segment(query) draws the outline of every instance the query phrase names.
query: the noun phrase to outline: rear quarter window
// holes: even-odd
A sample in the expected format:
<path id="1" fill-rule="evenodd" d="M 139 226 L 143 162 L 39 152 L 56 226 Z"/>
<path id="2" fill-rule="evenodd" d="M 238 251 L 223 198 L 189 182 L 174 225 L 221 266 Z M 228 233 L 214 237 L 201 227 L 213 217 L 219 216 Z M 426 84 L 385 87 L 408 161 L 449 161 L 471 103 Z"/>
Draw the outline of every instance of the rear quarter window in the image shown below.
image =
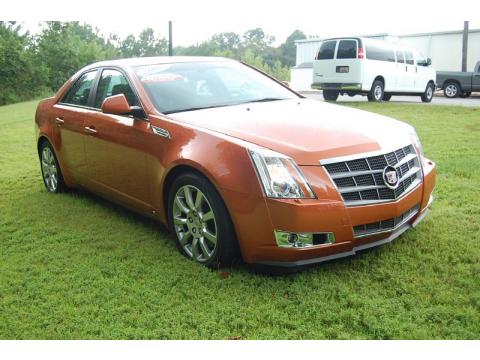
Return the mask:
<path id="1" fill-rule="evenodd" d="M 325 41 L 327 42 L 323 42 L 321 46 L 317 56 L 317 60 L 332 59 L 334 58 L 335 49 L 336 45 L 336 41 Z"/>
<path id="2" fill-rule="evenodd" d="M 357 41 L 355 40 L 341 40 L 339 43 L 337 53 L 337 59 L 353 59 L 357 58 Z"/>
<path id="3" fill-rule="evenodd" d="M 395 53 L 393 49 L 384 48 L 375 44 L 367 44 L 366 47 L 366 58 L 372 60 L 384 61 L 391 62 L 395 62 Z"/>

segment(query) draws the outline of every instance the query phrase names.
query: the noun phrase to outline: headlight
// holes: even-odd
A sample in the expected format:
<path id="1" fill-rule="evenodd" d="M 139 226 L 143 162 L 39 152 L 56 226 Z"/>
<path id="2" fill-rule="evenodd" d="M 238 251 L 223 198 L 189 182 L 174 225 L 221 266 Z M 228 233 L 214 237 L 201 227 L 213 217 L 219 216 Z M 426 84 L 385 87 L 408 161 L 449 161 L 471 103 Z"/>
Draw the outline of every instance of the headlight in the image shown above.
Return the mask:
<path id="1" fill-rule="evenodd" d="M 421 144 L 420 140 L 414 128 L 412 126 L 410 133 L 410 137 L 415 148 L 421 159 L 423 160 L 424 156 L 423 148 Z"/>
<path id="2" fill-rule="evenodd" d="M 252 148 L 248 150 L 255 166 L 263 188 L 267 197 L 276 198 L 315 198 L 315 195 L 311 189 L 304 176 L 293 160 L 285 155 L 263 148 Z"/>

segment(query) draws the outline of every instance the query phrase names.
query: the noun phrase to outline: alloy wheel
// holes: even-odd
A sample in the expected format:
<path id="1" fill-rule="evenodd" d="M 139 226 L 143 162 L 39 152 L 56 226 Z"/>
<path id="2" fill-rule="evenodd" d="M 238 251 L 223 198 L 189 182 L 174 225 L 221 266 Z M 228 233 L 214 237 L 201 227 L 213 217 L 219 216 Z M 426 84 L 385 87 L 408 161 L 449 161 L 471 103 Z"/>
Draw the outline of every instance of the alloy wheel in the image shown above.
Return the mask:
<path id="1" fill-rule="evenodd" d="M 458 94 L 457 93 L 458 90 L 456 85 L 450 84 L 445 88 L 445 92 L 448 97 L 454 97 Z"/>
<path id="2" fill-rule="evenodd" d="M 213 257 L 217 246 L 217 226 L 214 212 L 207 198 L 203 192 L 196 187 L 191 185 L 184 185 L 178 189 L 174 199 L 172 213 L 175 232 L 183 249 L 188 256 L 198 262 L 206 262 Z"/>
<path id="3" fill-rule="evenodd" d="M 47 146 L 43 148 L 42 153 L 41 162 L 43 178 L 47 188 L 51 192 L 56 192 L 58 187 L 58 171 L 54 155 L 49 147 Z"/>
<path id="4" fill-rule="evenodd" d="M 427 99 L 431 99 L 433 96 L 433 88 L 432 86 L 428 86 L 427 91 Z"/>

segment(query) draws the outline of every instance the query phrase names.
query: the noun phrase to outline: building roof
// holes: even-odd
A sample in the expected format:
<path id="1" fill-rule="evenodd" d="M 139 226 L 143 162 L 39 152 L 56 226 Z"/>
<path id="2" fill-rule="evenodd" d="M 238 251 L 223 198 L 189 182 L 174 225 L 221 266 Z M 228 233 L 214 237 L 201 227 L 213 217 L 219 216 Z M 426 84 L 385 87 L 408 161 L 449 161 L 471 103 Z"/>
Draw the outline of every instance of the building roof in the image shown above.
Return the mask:
<path id="1" fill-rule="evenodd" d="M 387 33 L 382 33 L 365 35 L 357 36 L 342 36 L 342 38 L 351 37 L 367 37 L 371 38 L 380 37 L 386 37 L 390 36 L 402 38 L 410 37 L 425 36 L 435 36 L 444 35 L 459 34 L 463 33 L 463 30 L 454 30 L 452 31 L 428 32 L 424 33 L 404 34 L 395 35 Z M 322 41 L 326 38 L 313 38 L 309 39 L 296 40 L 295 43 L 307 43 L 311 42 L 313 43 Z M 475 33 L 480 32 L 480 29 L 469 29 L 469 33 Z"/>

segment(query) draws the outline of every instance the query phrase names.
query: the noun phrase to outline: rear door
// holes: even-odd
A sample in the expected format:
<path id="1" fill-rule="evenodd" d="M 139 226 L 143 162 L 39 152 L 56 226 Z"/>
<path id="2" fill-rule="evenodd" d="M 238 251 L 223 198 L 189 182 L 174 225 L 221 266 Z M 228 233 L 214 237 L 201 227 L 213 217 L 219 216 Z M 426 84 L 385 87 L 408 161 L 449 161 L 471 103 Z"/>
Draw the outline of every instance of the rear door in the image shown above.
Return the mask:
<path id="1" fill-rule="evenodd" d="M 357 57 L 358 57 L 358 39 L 342 39 L 338 41 L 336 56 L 336 60 L 331 71 L 334 75 L 332 81 L 339 83 L 361 83 L 361 64 Z"/>
<path id="2" fill-rule="evenodd" d="M 55 120 L 56 122 L 56 131 L 59 133 L 60 143 L 59 155 L 62 160 L 62 164 L 68 168 L 72 176 L 78 180 L 81 175 L 85 173 L 86 167 L 84 148 L 85 133 L 84 132 L 84 124 L 85 118 L 95 112 L 89 105 L 89 101 L 98 74 L 98 70 L 93 70 L 83 73 L 66 94 L 56 106 L 61 111 Z"/>
<path id="3" fill-rule="evenodd" d="M 328 40 L 323 42 L 320 48 L 316 58 L 314 62 L 313 73 L 313 83 L 315 84 L 330 83 L 335 82 L 335 56 L 337 44 L 337 40 Z"/>

